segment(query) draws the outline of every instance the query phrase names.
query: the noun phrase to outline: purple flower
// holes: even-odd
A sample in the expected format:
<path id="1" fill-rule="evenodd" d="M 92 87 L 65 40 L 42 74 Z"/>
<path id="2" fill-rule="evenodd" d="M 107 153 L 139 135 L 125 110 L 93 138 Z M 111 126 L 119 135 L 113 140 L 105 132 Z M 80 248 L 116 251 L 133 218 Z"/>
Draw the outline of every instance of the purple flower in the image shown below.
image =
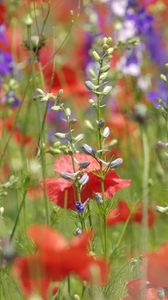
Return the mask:
<path id="1" fill-rule="evenodd" d="M 19 106 L 20 105 L 20 101 L 15 95 L 14 91 L 10 91 L 5 97 L 4 102 L 8 104 L 10 106 L 8 107 L 14 108 Z"/>
<path id="2" fill-rule="evenodd" d="M 145 41 L 146 47 L 150 54 L 151 59 L 156 63 L 162 66 L 167 62 L 167 55 L 165 49 L 165 45 L 164 45 L 162 36 L 153 28 L 153 30 L 152 28 L 148 37 L 147 37 Z"/>
<path id="3" fill-rule="evenodd" d="M 11 74 L 11 73 L 13 69 L 13 65 L 12 67 L 13 63 L 12 56 L 9 52 L 6 52 L 0 51 L 0 77 L 3 77 L 8 75 Z"/>
<path id="4" fill-rule="evenodd" d="M 134 23 L 137 30 L 140 34 L 145 34 L 143 35 L 149 34 L 152 28 L 154 19 L 153 20 L 153 16 L 147 13 L 144 8 L 143 8 L 135 12 L 130 14 L 129 12 L 128 15 L 128 19 L 132 20 Z"/>
<path id="5" fill-rule="evenodd" d="M 9 43 L 8 42 L 8 41 L 5 35 L 6 31 L 6 28 L 4 24 L 1 24 L 0 27 L 0 41 L 1 41 L 5 44 Z"/>
<path id="6" fill-rule="evenodd" d="M 118 65 L 119 69 L 121 69 L 124 74 L 128 75 L 135 76 L 135 77 L 140 75 L 141 71 L 142 57 L 141 49 L 138 45 L 138 47 L 135 48 L 135 47 L 131 50 L 127 52 L 126 52 L 125 56 L 123 56 L 120 60 Z"/>
<path id="7" fill-rule="evenodd" d="M 83 213 L 84 211 L 84 207 L 85 207 L 83 203 L 78 201 L 75 203 L 76 209 L 79 213 Z"/>
<path id="8" fill-rule="evenodd" d="M 164 106 L 168 104 L 168 101 L 167 90 L 166 86 L 163 81 L 159 82 L 159 86 L 155 90 L 151 90 L 147 95 L 148 100 L 152 102 L 153 103 L 155 107 L 159 108 Z M 161 102 L 157 100 L 160 99 L 161 99 Z"/>

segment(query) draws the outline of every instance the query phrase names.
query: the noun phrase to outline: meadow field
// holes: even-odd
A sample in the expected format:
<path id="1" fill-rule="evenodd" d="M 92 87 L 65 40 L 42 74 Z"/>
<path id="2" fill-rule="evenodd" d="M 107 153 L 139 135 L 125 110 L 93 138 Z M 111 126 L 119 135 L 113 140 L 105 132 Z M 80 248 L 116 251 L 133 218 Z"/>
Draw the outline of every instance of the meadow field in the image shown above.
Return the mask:
<path id="1" fill-rule="evenodd" d="M 0 7 L 0 300 L 168 300 L 168 25 L 168 0 L 0 0 Z"/>

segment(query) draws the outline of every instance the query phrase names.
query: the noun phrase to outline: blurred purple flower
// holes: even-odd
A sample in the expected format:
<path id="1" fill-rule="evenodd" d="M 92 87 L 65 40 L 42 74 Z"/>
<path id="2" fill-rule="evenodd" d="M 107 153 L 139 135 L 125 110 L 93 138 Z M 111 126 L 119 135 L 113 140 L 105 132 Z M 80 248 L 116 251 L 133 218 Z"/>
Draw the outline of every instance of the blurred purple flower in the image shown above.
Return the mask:
<path id="1" fill-rule="evenodd" d="M 142 57 L 141 52 L 141 48 L 138 46 L 126 52 L 125 56 L 122 57 L 119 62 L 118 66 L 119 68 L 124 74 L 134 76 L 139 76 L 141 72 Z"/>
<path id="2" fill-rule="evenodd" d="M 145 8 L 141 8 L 143 9 L 129 13 L 128 11 L 127 17 L 134 22 L 135 26 L 140 34 L 145 34 L 143 35 L 149 34 L 153 26 L 153 22 L 154 20 L 152 15 L 146 12 Z"/>
<path id="3" fill-rule="evenodd" d="M 12 72 L 13 68 L 13 64 L 12 55 L 8 52 L 4 52 L 0 50 L 0 77 L 3 77 L 8 75 Z"/>
<path id="4" fill-rule="evenodd" d="M 6 33 L 6 28 L 4 24 L 1 24 L 0 27 L 0 41 L 1 41 L 5 44 L 9 43 L 8 42 L 8 41 L 5 35 Z"/>
<path id="5" fill-rule="evenodd" d="M 5 97 L 4 102 L 8 104 L 10 106 L 8 107 L 14 108 L 19 106 L 20 105 L 20 101 L 15 95 L 14 91 L 10 91 Z"/>
<path id="6" fill-rule="evenodd" d="M 159 108 L 168 104 L 168 92 L 165 84 L 163 83 L 165 82 L 159 82 L 159 86 L 155 90 L 151 90 L 147 95 L 148 100 L 152 102 L 153 103 L 155 107 Z M 162 102 L 158 101 L 158 99 L 161 99 Z"/>

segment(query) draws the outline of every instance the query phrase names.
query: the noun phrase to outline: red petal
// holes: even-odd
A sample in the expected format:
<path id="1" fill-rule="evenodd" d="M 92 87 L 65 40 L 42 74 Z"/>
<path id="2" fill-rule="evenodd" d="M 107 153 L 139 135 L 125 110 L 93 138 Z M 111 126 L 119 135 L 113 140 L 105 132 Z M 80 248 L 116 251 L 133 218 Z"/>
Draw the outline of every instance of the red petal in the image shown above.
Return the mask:
<path id="1" fill-rule="evenodd" d="M 135 222 L 142 224 L 143 218 L 143 207 L 142 205 L 138 207 L 136 212 L 132 215 L 132 220 Z M 156 216 L 155 212 L 151 209 L 148 209 L 148 227 L 152 227 L 155 222 Z"/>
<path id="2" fill-rule="evenodd" d="M 121 200 L 120 200 L 118 204 L 118 207 L 117 208 L 110 211 L 107 217 L 107 224 L 110 225 L 114 225 L 118 223 L 126 221 L 130 215 L 130 210 L 126 202 Z"/>
<path id="3" fill-rule="evenodd" d="M 63 249 L 67 246 L 67 242 L 66 241 L 61 234 L 47 226 L 43 225 L 31 225 L 33 226 L 29 227 L 28 232 L 29 237 L 33 240 L 38 247 L 40 252 L 43 251 L 51 250 L 54 251 L 59 251 Z"/>
<path id="4" fill-rule="evenodd" d="M 147 260 L 147 278 L 151 283 L 153 285 L 157 287 L 164 287 L 168 286 L 168 259 L 167 261 L 168 255 L 168 243 L 167 243 L 163 245 L 155 252 L 148 253 L 146 256 Z M 142 271 L 143 269 L 143 264 L 142 266 Z"/>
<path id="5" fill-rule="evenodd" d="M 75 199 L 76 201 L 77 197 L 75 197 L 75 191 L 73 187 L 72 183 L 65 179 L 61 178 L 50 178 L 46 179 L 46 185 L 48 198 L 52 201 L 57 205 L 63 208 L 67 208 L 74 209 L 75 207 Z M 44 189 L 44 181 L 42 181 L 42 185 Z"/>
<path id="6" fill-rule="evenodd" d="M 93 237 L 93 230 L 88 230 L 86 231 L 82 234 L 76 237 L 72 240 L 71 245 L 73 247 L 75 247 L 81 250 L 86 251 L 88 250 L 89 244 L 91 240 Z"/>
<path id="7" fill-rule="evenodd" d="M 73 173 L 74 171 L 72 163 L 72 159 L 70 155 L 62 155 L 55 161 L 54 166 L 54 171 L 60 173 Z M 88 155 L 84 154 L 75 154 L 74 156 L 77 161 L 81 163 L 89 160 L 90 164 L 86 169 L 85 167 L 85 171 L 90 172 L 94 172 L 92 171 L 98 170 L 100 169 L 99 164 L 94 158 Z M 76 162 L 75 165 L 75 171 L 79 170 L 79 166 Z"/>
<path id="8" fill-rule="evenodd" d="M 104 180 L 104 186 L 105 194 L 106 198 L 110 198 L 118 191 L 123 188 L 129 187 L 129 186 L 131 183 L 131 181 L 122 179 L 113 171 L 109 171 Z M 99 176 L 91 173 L 90 175 L 89 173 L 89 181 L 87 185 L 88 186 L 84 188 L 83 193 L 84 194 L 86 199 L 86 194 L 88 198 L 93 196 L 95 192 L 101 193 L 102 189 L 101 188 L 101 180 Z"/>
<path id="9" fill-rule="evenodd" d="M 25 295 L 27 297 L 31 296 L 34 293 L 39 293 L 42 297 L 43 300 L 49 300 L 48 293 L 49 286 L 50 284 L 50 280 L 46 275 L 40 261 L 39 257 L 36 255 L 32 255 L 28 256 L 22 257 L 16 259 L 14 266 L 14 270 L 15 274 L 19 277 L 22 288 Z"/>

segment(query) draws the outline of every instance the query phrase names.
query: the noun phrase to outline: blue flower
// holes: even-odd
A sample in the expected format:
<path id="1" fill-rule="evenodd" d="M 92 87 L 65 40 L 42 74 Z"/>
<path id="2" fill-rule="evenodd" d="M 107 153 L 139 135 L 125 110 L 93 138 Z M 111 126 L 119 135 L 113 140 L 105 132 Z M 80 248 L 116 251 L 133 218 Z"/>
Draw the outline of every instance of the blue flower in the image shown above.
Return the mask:
<path id="1" fill-rule="evenodd" d="M 78 201 L 75 203 L 76 209 L 79 213 L 83 213 L 84 211 L 85 205 L 81 202 Z"/>

